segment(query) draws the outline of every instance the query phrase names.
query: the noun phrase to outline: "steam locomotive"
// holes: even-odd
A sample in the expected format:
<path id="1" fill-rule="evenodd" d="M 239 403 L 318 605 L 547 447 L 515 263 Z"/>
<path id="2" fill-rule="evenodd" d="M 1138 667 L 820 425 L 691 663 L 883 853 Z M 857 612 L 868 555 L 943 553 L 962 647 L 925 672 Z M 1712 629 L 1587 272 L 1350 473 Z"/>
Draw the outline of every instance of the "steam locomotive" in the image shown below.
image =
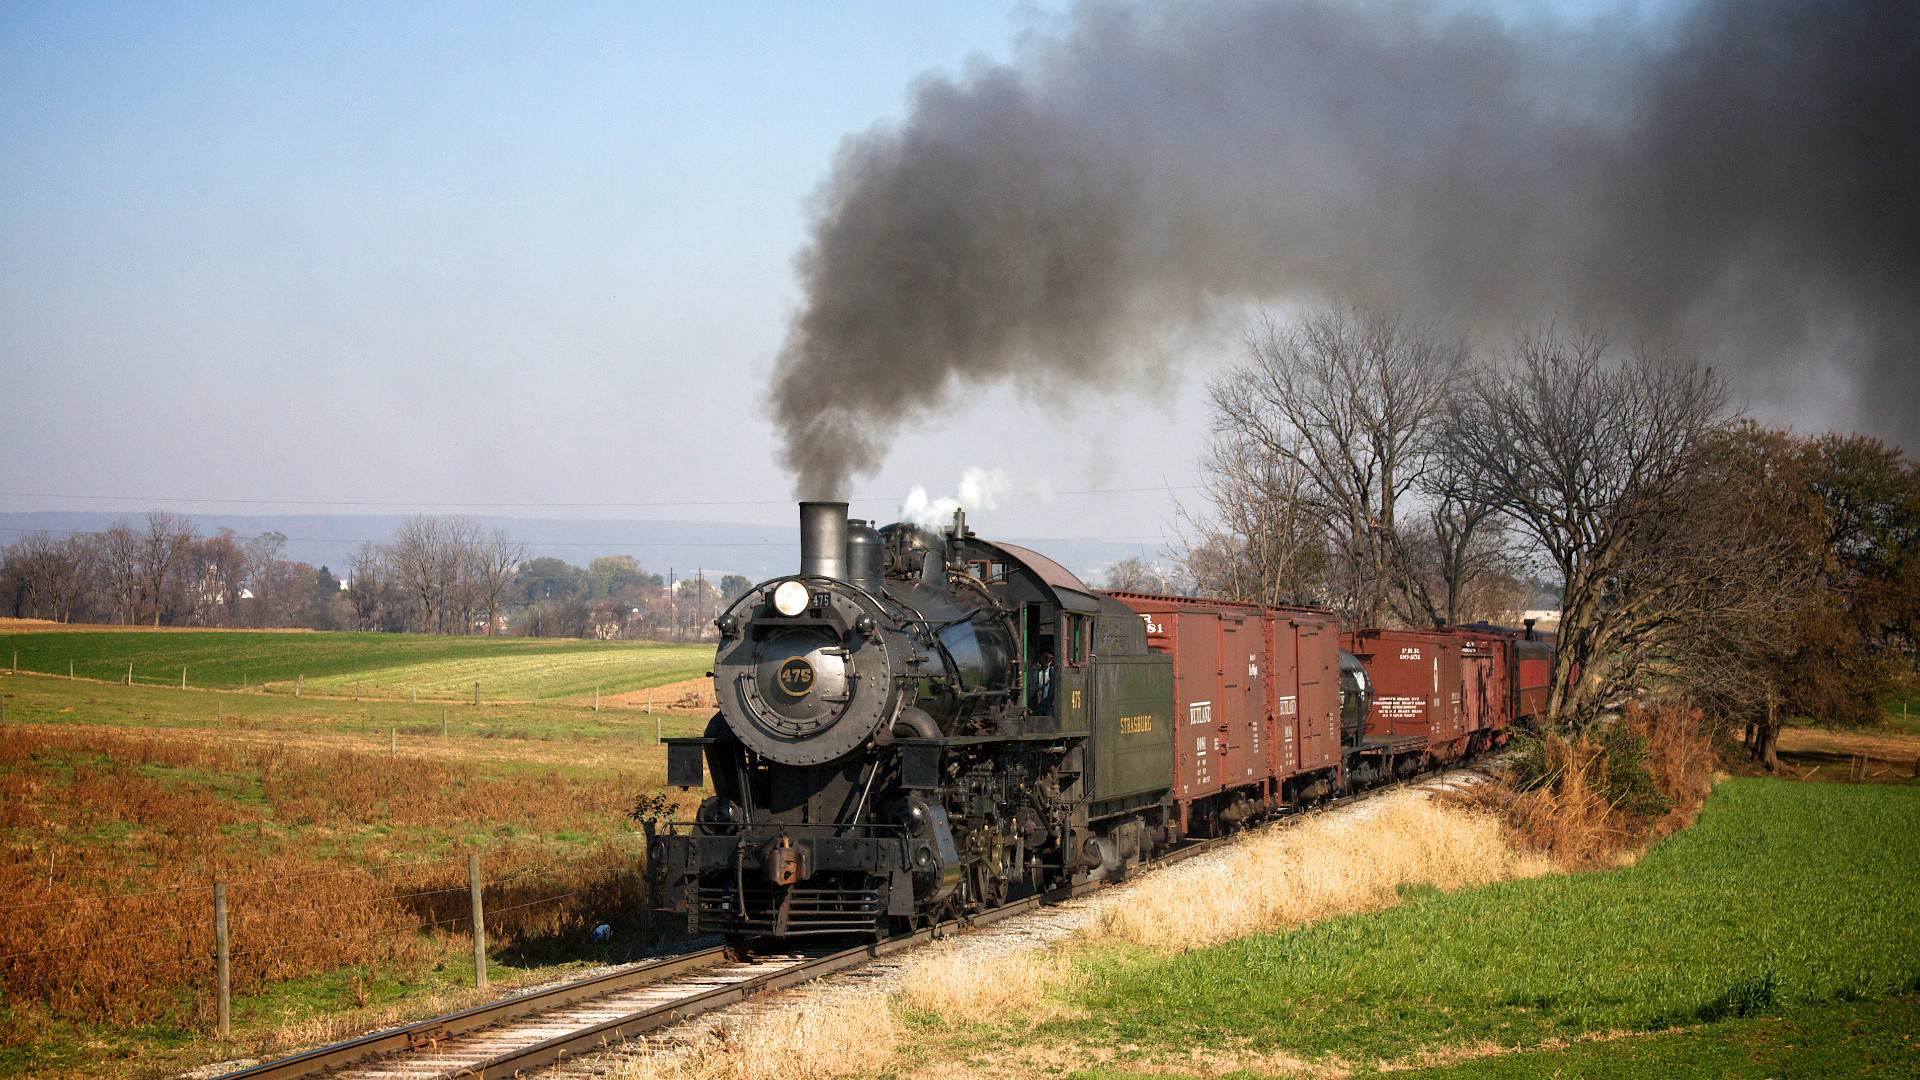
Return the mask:
<path id="1" fill-rule="evenodd" d="M 845 502 L 801 503 L 801 570 L 750 589 L 715 620 L 720 637 L 713 674 L 719 710 L 700 738 L 667 739 L 670 785 L 713 788 L 692 822 L 671 824 L 648 851 L 663 882 L 663 907 L 686 915 L 690 930 L 740 936 L 884 935 L 1064 885 L 1118 876 L 1189 837 L 1215 834 L 1500 745 L 1517 719 L 1543 709 L 1552 645 L 1531 632 L 1484 625 L 1423 631 L 1365 630 L 1345 634 L 1327 610 L 1092 590 L 1056 562 L 1028 549 L 978 538 L 957 511 L 949 528 L 848 520 Z"/>

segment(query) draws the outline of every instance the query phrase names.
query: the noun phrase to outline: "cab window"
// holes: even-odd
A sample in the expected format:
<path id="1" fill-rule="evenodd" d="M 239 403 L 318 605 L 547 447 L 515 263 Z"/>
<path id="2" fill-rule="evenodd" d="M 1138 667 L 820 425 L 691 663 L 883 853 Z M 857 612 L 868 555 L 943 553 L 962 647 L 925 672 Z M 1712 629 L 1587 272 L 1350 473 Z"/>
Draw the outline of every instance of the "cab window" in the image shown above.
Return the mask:
<path id="1" fill-rule="evenodd" d="M 1091 621 L 1088 617 L 1080 615 L 1067 615 L 1067 657 L 1069 664 L 1076 666 L 1082 665 L 1086 662 L 1089 651 L 1088 642 Z"/>

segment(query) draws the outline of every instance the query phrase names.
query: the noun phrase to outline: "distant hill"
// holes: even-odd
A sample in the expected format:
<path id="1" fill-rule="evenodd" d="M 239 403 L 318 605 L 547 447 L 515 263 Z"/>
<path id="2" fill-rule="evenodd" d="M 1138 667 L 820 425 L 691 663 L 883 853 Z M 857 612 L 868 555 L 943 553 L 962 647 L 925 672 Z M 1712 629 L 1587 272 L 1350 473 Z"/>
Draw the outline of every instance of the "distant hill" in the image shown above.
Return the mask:
<path id="1" fill-rule="evenodd" d="M 711 579 L 734 572 L 758 581 L 798 568 L 797 527 L 716 522 L 497 517 L 463 514 L 478 523 L 504 528 L 510 537 L 527 545 L 529 557 L 554 557 L 583 566 L 596 555 L 631 554 L 650 572 L 690 575 L 701 570 Z M 364 542 L 389 540 L 407 515 L 268 515 L 188 514 L 204 536 L 226 527 L 245 537 L 276 530 L 288 538 L 282 557 L 343 572 L 352 552 Z M 1105 566 L 1133 554 L 1155 562 L 1156 545 L 1108 541 L 1034 541 L 1010 536 L 990 537 L 1035 548 L 1095 583 Z M 30 530 L 59 534 L 100 531 L 123 519 L 137 525 L 144 514 L 83 511 L 0 512 L 0 545 L 10 544 Z"/>

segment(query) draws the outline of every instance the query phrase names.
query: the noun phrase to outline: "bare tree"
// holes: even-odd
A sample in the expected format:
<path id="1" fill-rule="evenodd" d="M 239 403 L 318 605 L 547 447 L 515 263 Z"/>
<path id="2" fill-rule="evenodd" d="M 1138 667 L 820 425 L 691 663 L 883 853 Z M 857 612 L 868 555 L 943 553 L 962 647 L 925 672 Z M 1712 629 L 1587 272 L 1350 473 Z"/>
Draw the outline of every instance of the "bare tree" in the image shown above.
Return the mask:
<path id="1" fill-rule="evenodd" d="M 1519 335 L 1506 365 L 1477 372 L 1451 409 L 1444 436 L 1448 468 L 1458 490 L 1473 501 L 1496 506 L 1537 545 L 1558 572 L 1564 587 L 1557 657 L 1549 703 L 1550 716 L 1587 724 L 1603 703 L 1627 683 L 1676 612 L 1709 590 L 1702 576 L 1712 558 L 1687 544 L 1685 512 L 1700 493 L 1694 481 L 1704 446 L 1722 430 L 1728 396 L 1718 376 L 1681 355 L 1642 348 L 1620 363 L 1610 360 L 1610 340 L 1600 332 L 1569 334 L 1548 330 Z"/>
<path id="2" fill-rule="evenodd" d="M 486 617 L 486 634 L 493 635 L 496 630 L 501 597 L 527 555 L 525 545 L 510 540 L 505 530 L 495 527 L 489 532 L 476 536 L 471 562 L 477 595 Z"/>
<path id="3" fill-rule="evenodd" d="M 401 586 L 414 604 L 421 632 L 432 633 L 444 629 L 445 583 L 451 575 L 453 554 L 446 528 L 441 519 L 425 515 L 415 515 L 406 519 L 396 532 L 389 550 L 392 568 Z"/>
<path id="4" fill-rule="evenodd" d="M 29 532 L 4 552 L 4 563 L 9 577 L 16 582 L 20 593 L 18 610 L 27 616 L 65 622 L 73 619 L 76 608 L 83 602 L 93 570 L 95 556 L 92 544 L 82 535 L 56 539 L 46 532 Z"/>
<path id="5" fill-rule="evenodd" d="M 1326 553 L 1323 518 L 1309 501 L 1304 471 L 1295 455 L 1269 453 L 1268 443 L 1277 433 L 1247 433 L 1237 417 L 1216 413 L 1216 432 L 1200 465 L 1201 488 L 1212 510 L 1203 515 L 1176 501 L 1176 510 L 1184 524 L 1178 544 L 1178 558 L 1192 589 L 1198 594 L 1272 604 L 1318 600 L 1325 592 Z"/>
<path id="6" fill-rule="evenodd" d="M 1459 494 L 1440 488 L 1428 492 L 1430 500 L 1423 514 L 1395 530 L 1393 552 L 1402 589 L 1395 596 L 1401 618 L 1415 625 L 1430 621 L 1447 624 L 1499 617 L 1515 606 L 1513 598 L 1521 568 L 1496 507 L 1462 498 Z"/>
<path id="7" fill-rule="evenodd" d="M 355 628 L 364 631 L 397 631 L 405 628 L 404 599 L 397 588 L 389 548 L 385 545 L 369 541 L 363 543 L 349 559 L 348 599 Z"/>
<path id="8" fill-rule="evenodd" d="M 252 593 L 251 622 L 259 626 L 277 625 L 280 621 L 282 597 L 278 595 L 279 576 L 274 572 L 287 538 L 277 531 L 266 531 L 252 538 L 245 545 L 247 591 Z"/>
<path id="9" fill-rule="evenodd" d="M 1335 604 L 1355 623 L 1377 626 L 1395 606 L 1406 616 L 1407 604 L 1393 602 L 1406 564 L 1396 553 L 1402 505 L 1417 489 L 1431 466 L 1433 441 L 1448 396 L 1466 365 L 1468 347 L 1437 322 L 1415 320 L 1390 311 L 1338 306 L 1312 312 L 1289 324 L 1268 317 L 1249 335 L 1249 362 L 1214 382 L 1210 389 L 1218 432 L 1228 436 L 1219 449 L 1259 456 L 1276 464 L 1248 466 L 1296 473 L 1326 525 L 1332 555 L 1330 583 Z"/>
<path id="10" fill-rule="evenodd" d="M 148 512 L 145 530 L 140 535 L 139 560 L 139 590 L 142 605 L 154 626 L 160 625 L 164 615 L 177 605 L 172 594 L 184 567 L 184 555 L 197 539 L 197 533 L 190 519 L 165 511 Z"/>
<path id="11" fill-rule="evenodd" d="M 125 520 L 119 520 L 98 535 L 97 549 L 101 572 L 113 605 L 116 619 L 126 624 L 132 624 L 138 616 L 137 604 L 142 576 L 142 538 Z"/>
<path id="12" fill-rule="evenodd" d="M 1130 556 L 1117 561 L 1106 569 L 1103 575 L 1103 588 L 1108 591 L 1163 594 L 1169 591 L 1169 584 L 1164 574 L 1138 556 Z"/>

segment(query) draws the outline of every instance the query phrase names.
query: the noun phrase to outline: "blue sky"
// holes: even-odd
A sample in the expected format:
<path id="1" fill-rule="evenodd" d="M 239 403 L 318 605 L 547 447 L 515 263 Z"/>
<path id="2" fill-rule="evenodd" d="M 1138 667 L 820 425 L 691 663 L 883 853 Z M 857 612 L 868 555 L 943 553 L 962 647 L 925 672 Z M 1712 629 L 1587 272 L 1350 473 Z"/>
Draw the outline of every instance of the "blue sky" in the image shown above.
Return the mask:
<path id="1" fill-rule="evenodd" d="M 524 509 L 526 513 L 789 521 L 788 488 L 758 396 L 797 294 L 790 267 L 806 236 L 806 206 L 844 137 L 900 115 L 915 78 L 1009 55 L 1016 35 L 1055 16 L 1031 4 L 477 4 L 7 4 L 0 17 L 0 341 L 0 373 L 10 416 L 0 428 L 0 490 L 23 493 L 135 496 L 126 503 L 0 496 L 0 508 L 239 510 L 241 505 L 163 500 L 340 500 L 458 511 L 451 503 L 683 503 L 679 505 Z M 1193 447 L 1164 405 L 1105 401 L 1073 419 L 989 397 L 939 429 L 910 433 L 861 493 L 897 498 L 915 483 L 952 491 L 965 465 L 1002 469 L 1025 491 L 1177 485 Z M 1007 501 L 998 526 L 1041 535 L 1159 535 L 1167 495 L 1151 492 Z M 1139 421 L 1155 421 L 1178 459 L 1149 466 L 1125 460 Z"/>

